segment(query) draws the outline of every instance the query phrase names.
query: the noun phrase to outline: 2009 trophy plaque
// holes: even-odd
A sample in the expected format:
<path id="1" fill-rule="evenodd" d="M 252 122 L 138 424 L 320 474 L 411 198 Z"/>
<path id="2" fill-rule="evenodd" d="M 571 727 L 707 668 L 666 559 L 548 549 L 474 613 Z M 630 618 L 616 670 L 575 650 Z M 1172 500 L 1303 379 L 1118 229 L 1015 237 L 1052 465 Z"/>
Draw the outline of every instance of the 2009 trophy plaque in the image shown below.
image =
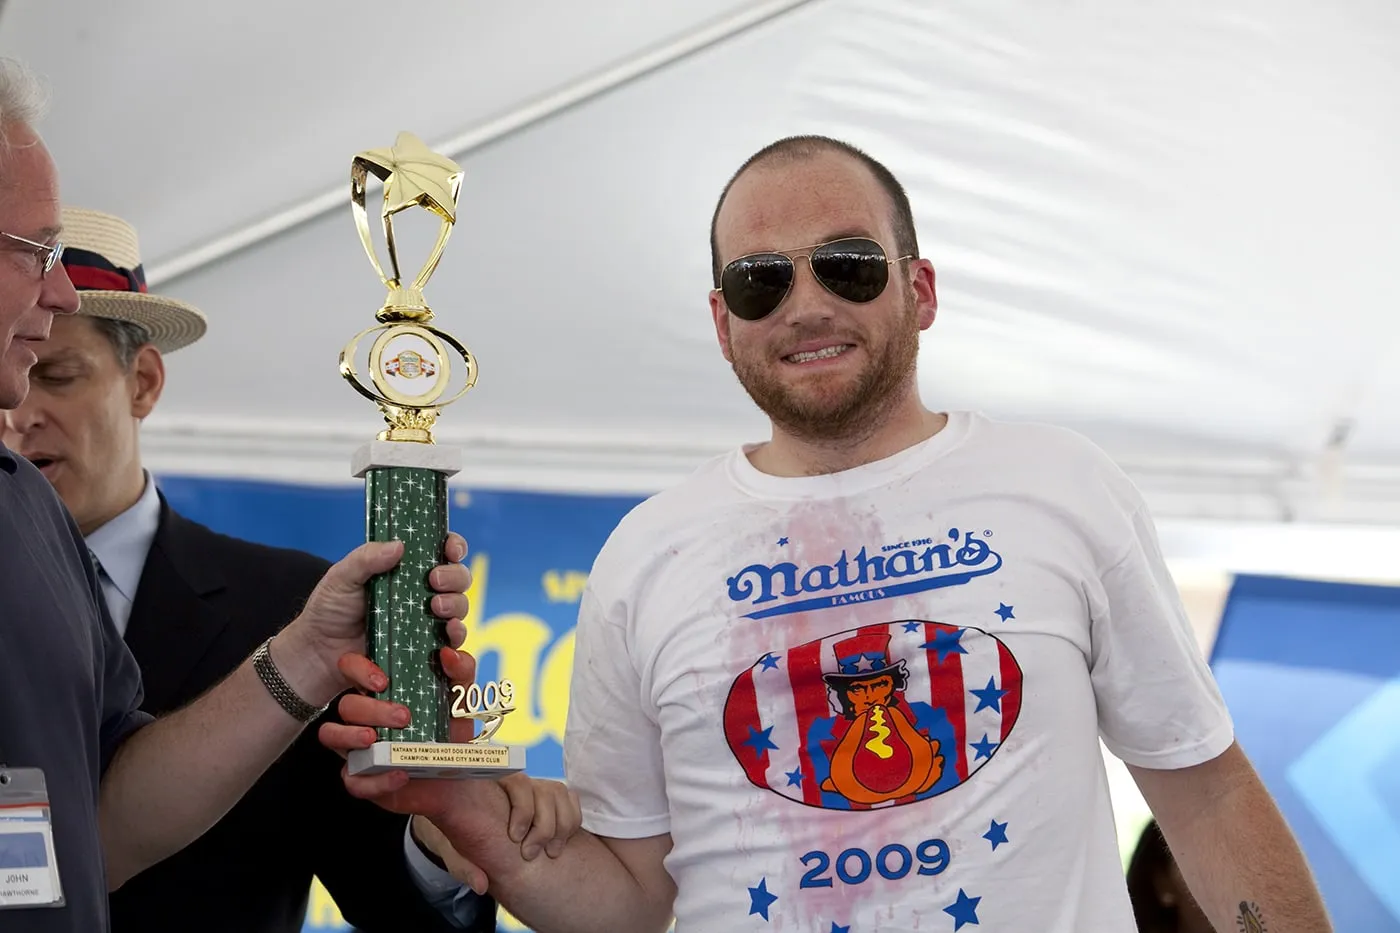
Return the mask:
<path id="1" fill-rule="evenodd" d="M 414 777 L 501 777 L 525 768 L 525 749 L 491 742 L 505 715 L 514 709 L 514 686 L 507 680 L 464 686 L 448 684 L 436 654 L 445 643 L 444 624 L 430 612 L 429 571 L 444 560 L 443 548 L 447 532 L 447 479 L 461 468 L 461 449 L 434 443 L 433 428 L 441 409 L 462 396 L 476 382 L 477 364 L 463 343 L 431 324 L 434 316 L 422 291 L 436 268 L 456 220 L 462 174 L 458 166 L 408 133 L 400 133 L 393 147 L 359 153 L 351 165 L 351 204 L 361 241 L 388 294 L 372 325 L 353 337 L 340 354 L 340 373 L 357 391 L 377 405 L 389 426 L 353 455 L 352 474 L 365 479 L 367 541 L 403 540 L 405 551 L 398 567 L 371 580 L 367 587 L 367 655 L 388 674 L 390 685 L 382 698 L 405 705 L 412 713 L 407 728 L 380 728 L 375 745 L 349 754 L 348 771 L 356 776 L 403 769 Z M 438 235 L 427 258 L 410 284 L 403 281 L 393 223 L 397 213 L 422 207 L 439 219 Z M 366 184 L 371 173 L 384 184 L 381 220 L 390 263 L 387 274 L 373 244 L 365 206 Z M 476 720 L 476 735 L 465 743 L 450 742 L 449 727 L 453 717 Z M 372 334 L 367 366 L 370 384 L 362 382 L 356 371 L 357 351 Z M 452 395 L 454 361 L 449 347 L 465 367 L 460 387 Z"/>

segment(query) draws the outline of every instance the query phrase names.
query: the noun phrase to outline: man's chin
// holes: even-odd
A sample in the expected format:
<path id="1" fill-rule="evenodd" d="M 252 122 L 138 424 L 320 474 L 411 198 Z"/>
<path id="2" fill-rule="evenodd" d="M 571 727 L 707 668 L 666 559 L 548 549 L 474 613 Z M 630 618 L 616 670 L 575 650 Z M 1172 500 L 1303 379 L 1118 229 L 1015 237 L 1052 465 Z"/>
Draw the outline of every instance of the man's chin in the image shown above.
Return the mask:
<path id="1" fill-rule="evenodd" d="M 12 370 L 11 372 L 0 372 L 0 411 L 14 410 L 22 405 L 28 394 L 29 386 L 27 371 L 16 377 Z"/>

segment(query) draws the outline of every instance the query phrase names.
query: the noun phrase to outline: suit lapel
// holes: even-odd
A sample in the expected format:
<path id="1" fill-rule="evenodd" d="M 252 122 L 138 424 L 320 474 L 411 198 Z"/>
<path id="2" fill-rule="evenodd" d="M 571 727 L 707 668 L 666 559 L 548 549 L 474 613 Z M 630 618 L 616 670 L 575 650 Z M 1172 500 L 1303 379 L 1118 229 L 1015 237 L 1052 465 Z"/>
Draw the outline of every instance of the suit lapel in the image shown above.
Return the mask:
<path id="1" fill-rule="evenodd" d="M 125 639 L 141 669 L 145 691 L 145 709 L 160 714 L 184 702 L 179 693 L 194 668 L 229 622 L 229 618 L 213 597 L 225 587 L 224 576 L 215 556 L 206 552 L 204 537 L 198 533 L 198 527 L 171 510 L 162 496 L 161 517 L 133 602 Z"/>

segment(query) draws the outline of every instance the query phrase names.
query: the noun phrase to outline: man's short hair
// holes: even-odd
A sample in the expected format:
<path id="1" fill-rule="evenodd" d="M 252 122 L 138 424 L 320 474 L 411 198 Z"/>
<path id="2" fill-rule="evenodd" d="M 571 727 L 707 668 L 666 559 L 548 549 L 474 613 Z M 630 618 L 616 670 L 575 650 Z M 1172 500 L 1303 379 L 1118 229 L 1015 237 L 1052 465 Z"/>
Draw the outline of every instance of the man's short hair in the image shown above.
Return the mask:
<path id="1" fill-rule="evenodd" d="M 122 320 L 92 316 L 88 318 L 99 333 L 103 335 L 110 344 L 123 371 L 129 371 L 140 348 L 151 341 L 150 331 L 141 324 Z"/>
<path id="2" fill-rule="evenodd" d="M 8 58 L 0 58 L 0 161 L 9 155 L 11 144 L 7 131 L 13 126 L 20 125 L 33 128 L 44 115 L 47 105 L 47 95 L 45 89 L 27 66 L 16 60 Z"/>
<path id="3" fill-rule="evenodd" d="M 726 184 L 716 204 L 710 228 L 710 241 L 714 287 L 720 287 L 722 267 L 718 248 L 716 230 L 719 213 L 733 185 L 744 172 L 758 164 L 773 161 L 794 162 L 833 152 L 848 156 L 866 167 L 873 175 L 890 200 L 894 243 L 886 247 L 894 249 L 896 255 L 918 256 L 918 247 L 911 207 L 904 188 L 887 167 L 852 144 L 821 135 L 800 135 L 783 138 L 766 146 L 747 159 Z"/>

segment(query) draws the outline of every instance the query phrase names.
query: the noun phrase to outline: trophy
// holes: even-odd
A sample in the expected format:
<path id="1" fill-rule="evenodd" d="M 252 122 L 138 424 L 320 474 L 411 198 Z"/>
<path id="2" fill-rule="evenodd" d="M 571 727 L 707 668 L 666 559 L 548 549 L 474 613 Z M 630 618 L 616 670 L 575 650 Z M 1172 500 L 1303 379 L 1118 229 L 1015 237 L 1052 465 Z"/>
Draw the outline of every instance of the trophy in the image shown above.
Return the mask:
<path id="1" fill-rule="evenodd" d="M 442 562 L 447 526 L 447 479 L 461 468 L 461 449 L 434 443 L 433 427 L 442 408 L 461 397 L 476 382 L 477 366 L 472 354 L 456 338 L 432 325 L 433 314 L 422 291 L 436 268 L 455 222 L 462 174 L 457 164 L 429 149 L 413 134 L 400 133 L 393 147 L 359 153 L 351 165 L 351 205 L 363 245 L 388 294 L 372 325 L 352 338 L 340 354 L 340 373 L 357 391 L 377 405 L 388 427 L 353 454 L 352 473 L 365 479 L 367 541 L 401 540 L 406 547 L 400 565 L 367 583 L 367 655 L 386 672 L 391 684 L 381 697 L 405 705 L 412 713 L 407 728 L 378 728 L 378 740 L 369 748 L 350 752 L 348 773 L 358 775 L 405 769 L 413 777 L 501 777 L 524 769 L 525 749 L 494 743 L 490 740 L 514 705 L 514 686 L 507 680 L 467 686 L 449 685 L 436 654 L 445 643 L 444 623 L 431 613 L 428 572 Z M 438 234 L 426 260 L 409 285 L 403 281 L 395 237 L 394 216 L 418 207 L 439 218 Z M 389 259 L 387 274 L 372 241 L 365 205 L 366 184 L 370 173 L 383 182 L 382 226 Z M 465 743 L 451 743 L 448 729 L 454 717 L 476 720 L 476 735 Z M 356 372 L 357 351 L 369 335 L 376 335 L 368 350 L 369 385 Z M 454 362 L 449 347 L 465 367 L 461 386 L 451 396 Z"/>

